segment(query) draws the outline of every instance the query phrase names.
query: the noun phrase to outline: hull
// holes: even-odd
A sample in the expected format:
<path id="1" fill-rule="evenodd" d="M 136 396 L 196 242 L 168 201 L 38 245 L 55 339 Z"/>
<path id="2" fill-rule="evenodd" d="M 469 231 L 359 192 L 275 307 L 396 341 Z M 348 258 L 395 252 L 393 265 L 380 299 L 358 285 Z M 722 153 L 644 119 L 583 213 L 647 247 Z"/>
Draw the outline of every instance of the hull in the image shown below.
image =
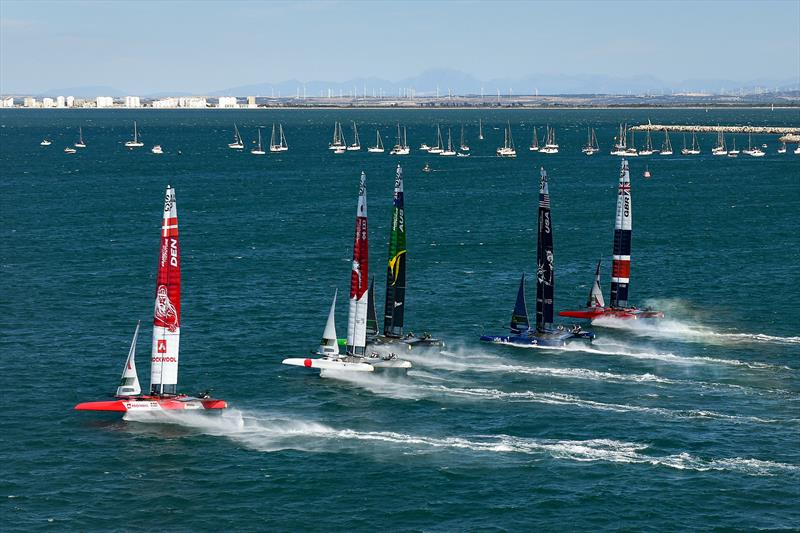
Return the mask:
<path id="1" fill-rule="evenodd" d="M 367 339 L 367 345 L 406 345 L 410 350 L 414 347 L 444 347 L 444 343 L 441 339 L 437 339 L 425 334 L 422 336 L 417 336 L 409 334 L 402 337 L 395 337 L 380 335 Z"/>
<path id="2" fill-rule="evenodd" d="M 209 398 L 199 398 L 182 395 L 168 397 L 150 396 L 137 396 L 105 401 L 86 402 L 76 405 L 74 409 L 81 411 L 141 412 L 148 411 L 152 412 L 163 411 L 196 410 L 217 410 L 227 408 L 227 401 Z"/>
<path id="3" fill-rule="evenodd" d="M 595 308 L 579 310 L 564 311 L 559 313 L 560 316 L 582 319 L 592 320 L 603 317 L 629 320 L 663 318 L 665 313 L 650 309 L 639 309 L 634 307 L 624 308 L 612 308 Z"/>
<path id="4" fill-rule="evenodd" d="M 594 338 L 594 333 L 578 331 L 564 329 L 547 332 L 525 333 L 518 335 L 500 335 L 496 336 L 488 335 L 484 335 L 480 337 L 481 341 L 515 346 L 528 347 L 536 346 L 547 347 L 563 347 L 573 340 L 590 340 Z"/>
<path id="5" fill-rule="evenodd" d="M 370 372 L 374 371 L 374 367 L 368 363 L 362 362 L 356 358 L 287 358 L 282 361 L 282 364 L 294 366 L 299 366 L 307 368 L 314 368 L 322 370 L 340 370 L 347 371 Z"/>

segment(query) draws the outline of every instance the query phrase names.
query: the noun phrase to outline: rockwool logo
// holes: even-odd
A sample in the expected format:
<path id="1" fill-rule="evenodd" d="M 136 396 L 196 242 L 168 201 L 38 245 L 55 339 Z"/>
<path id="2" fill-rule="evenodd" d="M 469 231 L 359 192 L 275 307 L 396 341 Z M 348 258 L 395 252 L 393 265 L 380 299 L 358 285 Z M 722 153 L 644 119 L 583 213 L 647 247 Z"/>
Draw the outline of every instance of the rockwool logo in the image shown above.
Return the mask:
<path id="1" fill-rule="evenodd" d="M 157 341 L 157 353 L 166 353 L 167 351 L 167 343 L 166 339 L 161 339 Z"/>

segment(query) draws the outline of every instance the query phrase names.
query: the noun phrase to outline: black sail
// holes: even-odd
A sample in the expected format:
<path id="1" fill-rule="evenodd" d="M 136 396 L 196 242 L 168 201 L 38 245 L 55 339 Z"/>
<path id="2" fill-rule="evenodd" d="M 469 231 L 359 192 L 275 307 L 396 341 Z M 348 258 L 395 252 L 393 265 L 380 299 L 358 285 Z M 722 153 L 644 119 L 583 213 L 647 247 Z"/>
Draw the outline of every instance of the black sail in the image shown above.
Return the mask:
<path id="1" fill-rule="evenodd" d="M 536 310 L 536 331 L 544 331 L 552 328 L 554 312 L 553 298 L 554 294 L 554 268 L 553 241 L 550 202 L 546 171 L 542 167 L 540 182 L 538 217 L 537 269 Z"/>
<path id="2" fill-rule="evenodd" d="M 403 329 L 405 296 L 406 260 L 406 240 L 404 210 L 403 175 L 399 164 L 397 168 L 394 192 L 392 222 L 389 243 L 384 324 L 384 335 L 395 337 L 403 336 Z"/>
<path id="3" fill-rule="evenodd" d="M 373 337 L 378 334 L 377 318 L 374 295 L 374 275 L 371 279 L 368 291 L 368 305 L 367 310 L 366 333 L 368 337 Z"/>

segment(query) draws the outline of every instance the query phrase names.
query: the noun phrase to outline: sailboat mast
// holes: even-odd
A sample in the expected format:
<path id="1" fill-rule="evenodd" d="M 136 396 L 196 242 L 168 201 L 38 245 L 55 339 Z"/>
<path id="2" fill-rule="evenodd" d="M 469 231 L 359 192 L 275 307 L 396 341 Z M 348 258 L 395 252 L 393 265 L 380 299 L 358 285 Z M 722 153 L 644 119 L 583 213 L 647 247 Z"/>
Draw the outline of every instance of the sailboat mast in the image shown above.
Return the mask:
<path id="1" fill-rule="evenodd" d="M 614 308 L 627 307 L 630 271 L 632 218 L 632 211 L 629 168 L 627 160 L 623 159 L 621 163 L 614 234 L 614 241 L 610 297 L 610 306 Z"/>
<path id="2" fill-rule="evenodd" d="M 180 255 L 178 239 L 178 224 L 174 188 L 167 186 L 163 211 L 158 272 L 157 276 L 152 349 L 151 354 L 151 395 L 177 394 L 177 387 L 180 329 Z"/>
<path id="3" fill-rule="evenodd" d="M 403 331 L 405 294 L 406 260 L 406 240 L 404 211 L 403 173 L 401 167 L 398 163 L 396 174 L 393 202 L 392 222 L 389 243 L 385 307 L 384 312 L 384 335 L 398 337 L 402 335 Z"/>
<path id="4" fill-rule="evenodd" d="M 350 301 L 348 320 L 347 351 L 349 355 L 363 356 L 365 352 L 366 340 L 366 328 L 368 297 L 368 239 L 367 216 L 366 183 L 366 175 L 362 171 L 360 181 L 353 250 L 353 257 L 351 274 Z"/>
<path id="5" fill-rule="evenodd" d="M 551 328 L 554 312 L 554 279 L 553 275 L 554 269 L 553 241 L 549 192 L 546 171 L 541 167 L 539 197 L 538 220 L 537 265 L 536 314 L 536 331 L 545 331 Z"/>

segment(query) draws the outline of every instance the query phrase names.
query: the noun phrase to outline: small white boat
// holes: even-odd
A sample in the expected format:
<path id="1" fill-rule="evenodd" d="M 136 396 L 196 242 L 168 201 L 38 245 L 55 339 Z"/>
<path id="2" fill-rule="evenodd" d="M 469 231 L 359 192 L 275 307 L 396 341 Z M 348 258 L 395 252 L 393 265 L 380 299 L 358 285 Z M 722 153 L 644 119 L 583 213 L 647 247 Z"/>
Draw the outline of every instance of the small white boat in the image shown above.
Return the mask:
<path id="1" fill-rule="evenodd" d="M 786 143 L 784 142 L 782 142 L 780 147 L 778 148 L 777 153 L 781 154 L 785 154 L 787 151 Z"/>
<path id="2" fill-rule="evenodd" d="M 163 151 L 161 146 L 159 145 L 154 145 L 151 149 L 151 153 L 156 154 L 163 154 Z"/>
<path id="3" fill-rule="evenodd" d="M 496 153 L 498 157 L 515 158 L 517 156 L 514 144 L 513 138 L 509 121 L 505 130 L 504 141 L 504 146 L 496 148 Z"/>
<path id="4" fill-rule="evenodd" d="M 82 135 L 82 127 L 79 126 L 79 138 L 78 142 L 74 143 L 74 147 L 77 148 L 85 148 L 86 146 L 85 142 Z"/>
<path id="5" fill-rule="evenodd" d="M 582 152 L 589 156 L 599 152 L 599 146 L 597 141 L 595 129 L 593 128 L 588 128 L 588 133 L 587 144 L 582 148 Z"/>
<path id="6" fill-rule="evenodd" d="M 64 153 L 70 154 L 74 154 L 78 151 L 75 148 L 71 147 L 65 147 L 64 149 Z"/>
<path id="7" fill-rule="evenodd" d="M 559 152 L 559 145 L 555 141 L 555 136 L 554 129 L 547 125 L 547 131 L 546 142 L 544 146 L 539 150 L 540 153 L 549 154 L 555 154 Z"/>
<path id="8" fill-rule="evenodd" d="M 264 155 L 267 153 L 263 150 L 262 143 L 261 129 L 259 126 L 258 131 L 258 137 L 257 146 L 252 149 L 251 149 L 250 153 L 254 155 Z"/>
<path id="9" fill-rule="evenodd" d="M 437 142 L 435 147 L 429 147 L 427 151 L 432 154 L 441 154 L 444 150 L 442 137 L 439 123 L 437 125 Z"/>
<path id="10" fill-rule="evenodd" d="M 355 121 L 353 121 L 354 141 L 352 144 L 347 147 L 347 151 L 357 151 L 361 150 L 361 147 L 357 127 Z"/>
<path id="11" fill-rule="evenodd" d="M 277 136 L 276 135 L 275 125 L 273 122 L 269 151 L 274 153 L 288 151 L 288 147 L 282 126 L 282 124 L 279 124 L 279 128 Z"/>
<path id="12" fill-rule="evenodd" d="M 369 153 L 384 153 L 384 147 L 381 136 L 379 130 L 376 130 L 376 145 L 373 147 L 369 147 L 368 150 Z"/>
<path id="13" fill-rule="evenodd" d="M 800 144 L 798 144 L 798 145 L 794 151 L 792 152 L 796 155 L 800 155 Z"/>
<path id="14" fill-rule="evenodd" d="M 469 152 L 470 148 L 467 144 L 465 140 L 465 131 L 463 123 L 461 126 L 460 151 L 463 152 Z"/>
<path id="15" fill-rule="evenodd" d="M 138 133 L 137 124 L 134 120 L 134 135 L 133 139 L 126 142 L 124 146 L 130 148 L 134 148 L 143 147 L 144 143 L 140 139 Z"/>
<path id="16" fill-rule="evenodd" d="M 648 167 L 646 165 L 646 168 L 643 174 L 643 177 L 646 178 L 650 178 L 651 176 L 651 174 Z"/>
<path id="17" fill-rule="evenodd" d="M 423 168 L 422 167 L 422 172 L 429 173 L 433 170 L 432 169 L 428 163 L 426 162 Z"/>
<path id="18" fill-rule="evenodd" d="M 538 133 L 537 128 L 538 127 L 534 126 L 533 131 L 532 141 L 530 146 L 529 149 L 531 151 L 539 151 L 540 148 L 538 142 Z"/>
<path id="19" fill-rule="evenodd" d="M 227 146 L 232 149 L 240 149 L 238 150 L 244 149 L 244 143 L 240 133 L 236 124 L 234 122 L 234 141 Z"/>
<path id="20" fill-rule="evenodd" d="M 426 152 L 430 150 L 430 146 L 429 146 L 425 143 L 423 143 L 419 146 L 419 150 L 422 151 Z"/>
<path id="21" fill-rule="evenodd" d="M 329 149 L 335 151 L 342 150 L 346 150 L 347 145 L 344 137 L 340 122 L 336 120 L 332 142 L 329 145 Z"/>
<path id="22" fill-rule="evenodd" d="M 449 129 L 448 127 L 448 139 L 447 148 L 444 150 L 438 155 L 443 156 L 456 156 L 457 151 L 453 150 L 452 144 L 451 131 L 450 127 Z"/>
<path id="23" fill-rule="evenodd" d="M 664 129 L 665 137 L 664 142 L 660 151 L 660 155 L 665 156 L 669 155 L 673 155 L 673 150 L 669 136 L 668 130 Z"/>
<path id="24" fill-rule="evenodd" d="M 40 143 L 40 146 L 49 146 L 53 143 L 51 141 L 47 139 L 43 139 Z"/>

